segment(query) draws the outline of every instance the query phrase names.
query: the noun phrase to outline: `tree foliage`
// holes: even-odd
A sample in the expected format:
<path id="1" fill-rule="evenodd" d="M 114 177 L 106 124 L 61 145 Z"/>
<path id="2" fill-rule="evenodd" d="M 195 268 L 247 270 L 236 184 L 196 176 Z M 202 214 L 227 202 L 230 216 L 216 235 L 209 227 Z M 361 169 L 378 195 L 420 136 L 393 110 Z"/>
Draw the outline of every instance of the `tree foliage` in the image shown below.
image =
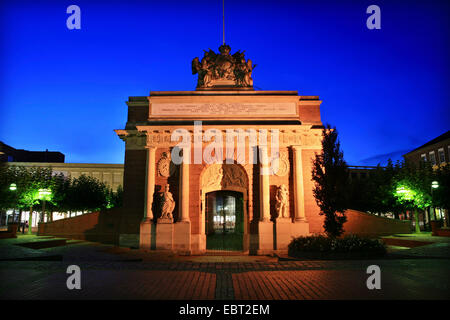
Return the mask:
<path id="1" fill-rule="evenodd" d="M 324 229 L 326 234 L 331 237 L 337 237 L 343 233 L 343 225 L 346 221 L 345 211 L 347 208 L 347 203 L 349 190 L 348 187 L 348 174 L 346 162 L 344 160 L 336 128 L 331 129 L 329 124 L 324 129 L 322 133 L 323 138 L 322 143 L 322 150 L 321 154 L 317 154 L 313 163 L 312 178 L 315 183 L 313 193 L 320 210 L 320 214 L 325 216 L 324 223 Z"/>
<path id="2" fill-rule="evenodd" d="M 378 166 L 376 169 L 370 170 L 370 177 L 365 179 L 355 179 L 351 181 L 351 193 L 349 201 L 349 208 L 374 213 L 393 213 L 397 218 L 399 213 L 409 211 L 424 210 L 430 206 L 442 208 L 448 210 L 450 205 L 450 166 L 446 165 L 432 167 L 429 163 L 421 163 L 417 166 L 410 163 L 397 162 L 394 166 L 390 160 L 385 168 Z M 433 181 L 437 182 L 439 187 L 433 190 L 431 186 Z"/>
<path id="3" fill-rule="evenodd" d="M 86 212 L 121 206 L 122 202 L 123 190 L 121 186 L 115 192 L 97 179 L 83 175 L 77 178 L 72 179 L 60 174 L 53 174 L 51 168 L 11 166 L 2 165 L 0 168 L 0 209 L 16 208 L 25 209 L 32 211 L 34 206 L 42 205 L 43 197 L 39 193 L 39 189 L 50 189 L 52 193 L 45 198 L 47 206 L 49 212 L 54 211 L 62 212 L 77 211 Z M 14 191 L 10 190 L 10 186 L 13 182 L 18 188 Z"/>

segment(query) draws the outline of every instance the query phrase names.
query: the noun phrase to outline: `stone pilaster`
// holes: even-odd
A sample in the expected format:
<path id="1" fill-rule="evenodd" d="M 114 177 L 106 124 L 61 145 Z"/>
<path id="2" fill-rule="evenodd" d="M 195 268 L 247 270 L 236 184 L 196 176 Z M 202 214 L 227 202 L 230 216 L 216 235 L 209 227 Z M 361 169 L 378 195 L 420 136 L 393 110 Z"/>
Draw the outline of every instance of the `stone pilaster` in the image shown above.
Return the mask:
<path id="1" fill-rule="evenodd" d="M 267 254 L 273 251 L 274 247 L 274 241 L 273 224 L 270 220 L 270 195 L 269 166 L 267 150 L 267 146 L 260 146 L 259 149 L 260 169 L 259 176 L 260 218 L 258 222 L 258 228 L 256 241 L 256 254 Z"/>
<path id="2" fill-rule="evenodd" d="M 190 222 L 189 213 L 189 164 L 184 161 L 180 165 L 180 188 L 179 195 L 180 215 L 178 221 L 181 222 Z"/>
<path id="3" fill-rule="evenodd" d="M 155 159 L 156 147 L 152 146 L 148 146 L 147 149 L 148 150 L 147 154 L 146 179 L 145 190 L 144 221 L 151 221 L 154 217 L 152 210 L 154 193 L 155 189 Z"/>
<path id="4" fill-rule="evenodd" d="M 189 163 L 186 163 L 187 159 L 183 159 L 183 161 L 180 165 L 180 177 L 179 200 L 179 207 L 180 205 L 178 222 L 174 223 L 173 236 L 173 250 L 181 254 L 187 255 L 191 254 L 191 226 L 189 214 L 190 197 L 189 182 Z"/>
<path id="5" fill-rule="evenodd" d="M 147 149 L 146 177 L 145 188 L 144 216 L 140 226 L 139 245 L 141 249 L 155 249 L 155 226 L 152 220 L 154 218 L 152 210 L 153 203 L 153 199 L 155 187 L 155 159 L 156 147 L 152 146 L 148 146 Z"/>
<path id="6" fill-rule="evenodd" d="M 270 195 L 269 172 L 269 167 L 267 150 L 267 146 L 259 146 L 260 164 L 260 174 L 259 178 L 260 190 L 260 222 L 270 222 Z"/>
<path id="7" fill-rule="evenodd" d="M 303 177 L 302 154 L 302 148 L 299 146 L 292 146 L 293 154 L 293 167 L 294 189 L 294 197 L 295 217 L 295 221 L 306 221 L 304 202 L 304 194 Z"/>

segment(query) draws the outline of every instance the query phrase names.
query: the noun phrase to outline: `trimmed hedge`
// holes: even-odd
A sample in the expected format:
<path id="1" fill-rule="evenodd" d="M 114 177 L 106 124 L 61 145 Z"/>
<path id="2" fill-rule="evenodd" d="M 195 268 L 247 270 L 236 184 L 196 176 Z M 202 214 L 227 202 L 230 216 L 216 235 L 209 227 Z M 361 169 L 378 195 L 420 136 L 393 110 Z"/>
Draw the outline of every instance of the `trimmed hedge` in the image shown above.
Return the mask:
<path id="1" fill-rule="evenodd" d="M 297 258 L 322 259 L 340 259 L 373 258 L 378 258 L 384 256 L 386 253 L 386 247 L 384 243 L 376 239 L 363 238 L 355 235 L 352 235 L 339 238 L 331 238 L 321 235 L 316 235 L 314 236 L 310 236 L 294 238 L 288 246 L 288 255 Z"/>

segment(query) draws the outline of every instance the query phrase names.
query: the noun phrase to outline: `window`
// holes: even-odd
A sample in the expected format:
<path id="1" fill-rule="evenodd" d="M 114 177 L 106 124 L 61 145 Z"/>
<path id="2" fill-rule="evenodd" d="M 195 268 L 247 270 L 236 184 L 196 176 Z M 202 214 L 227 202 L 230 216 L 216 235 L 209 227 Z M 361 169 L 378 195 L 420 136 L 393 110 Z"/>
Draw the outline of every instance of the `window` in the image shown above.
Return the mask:
<path id="1" fill-rule="evenodd" d="M 445 157 L 444 150 L 445 149 L 441 148 L 439 150 L 438 148 L 438 153 L 439 163 L 441 164 L 445 162 Z"/>
<path id="2" fill-rule="evenodd" d="M 426 154 L 421 154 L 421 160 L 424 162 L 428 161 L 427 160 Z"/>
<path id="3" fill-rule="evenodd" d="M 430 153 L 429 151 L 429 155 L 430 161 L 432 166 L 436 165 L 436 160 L 435 153 L 436 152 L 432 151 Z"/>

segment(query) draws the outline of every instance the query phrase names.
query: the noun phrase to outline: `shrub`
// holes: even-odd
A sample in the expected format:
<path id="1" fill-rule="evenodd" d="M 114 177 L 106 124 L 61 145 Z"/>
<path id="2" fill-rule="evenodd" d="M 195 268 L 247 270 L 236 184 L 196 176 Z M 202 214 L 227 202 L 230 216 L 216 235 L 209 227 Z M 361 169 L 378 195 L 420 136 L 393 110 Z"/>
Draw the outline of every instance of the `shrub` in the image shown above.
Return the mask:
<path id="1" fill-rule="evenodd" d="M 383 242 L 376 239 L 363 238 L 355 235 L 351 235 L 339 238 L 333 238 L 320 235 L 313 236 L 310 236 L 294 238 L 288 246 L 288 252 L 289 256 L 303 258 L 351 258 L 374 257 L 380 257 L 386 254 L 386 248 Z"/>

